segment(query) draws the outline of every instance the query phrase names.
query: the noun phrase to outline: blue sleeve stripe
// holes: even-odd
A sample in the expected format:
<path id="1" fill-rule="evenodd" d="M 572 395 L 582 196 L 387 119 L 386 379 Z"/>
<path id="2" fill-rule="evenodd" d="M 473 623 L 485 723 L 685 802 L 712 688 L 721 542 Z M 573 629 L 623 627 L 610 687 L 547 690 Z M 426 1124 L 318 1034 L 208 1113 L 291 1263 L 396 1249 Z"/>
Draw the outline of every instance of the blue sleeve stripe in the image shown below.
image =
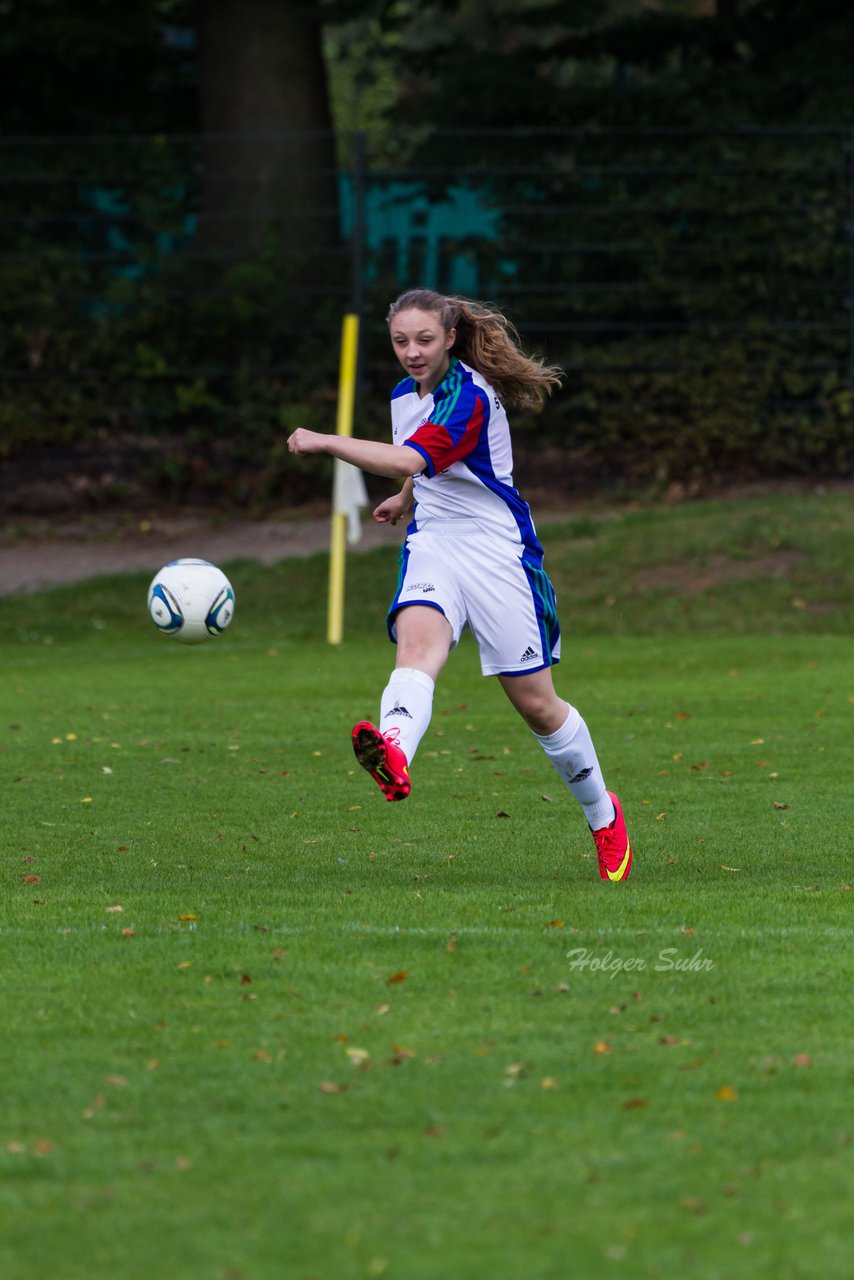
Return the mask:
<path id="1" fill-rule="evenodd" d="M 431 456 L 423 447 L 411 440 L 407 440 L 403 442 L 404 446 L 411 448 L 422 456 L 426 463 L 426 470 L 428 477 L 432 477 L 435 473 L 435 468 Z"/>

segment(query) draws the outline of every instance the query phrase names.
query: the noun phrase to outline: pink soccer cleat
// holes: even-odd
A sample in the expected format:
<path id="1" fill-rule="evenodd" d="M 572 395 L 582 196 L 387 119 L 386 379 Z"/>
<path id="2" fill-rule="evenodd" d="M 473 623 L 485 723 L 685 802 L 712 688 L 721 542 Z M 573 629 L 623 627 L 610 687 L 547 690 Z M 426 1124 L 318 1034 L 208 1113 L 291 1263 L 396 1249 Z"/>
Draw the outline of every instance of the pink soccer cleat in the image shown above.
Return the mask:
<path id="1" fill-rule="evenodd" d="M 630 874 L 632 863 L 632 847 L 628 836 L 620 802 L 615 794 L 607 792 L 615 808 L 615 817 L 609 826 L 591 832 L 597 849 L 600 874 L 602 879 L 617 882 L 626 880 Z"/>
<path id="2" fill-rule="evenodd" d="M 400 732 L 395 729 L 383 734 L 372 722 L 362 721 L 353 726 L 352 742 L 355 755 L 359 764 L 368 771 L 383 793 L 388 802 L 403 800 L 409 795 L 411 788 L 406 757 L 398 742 Z"/>

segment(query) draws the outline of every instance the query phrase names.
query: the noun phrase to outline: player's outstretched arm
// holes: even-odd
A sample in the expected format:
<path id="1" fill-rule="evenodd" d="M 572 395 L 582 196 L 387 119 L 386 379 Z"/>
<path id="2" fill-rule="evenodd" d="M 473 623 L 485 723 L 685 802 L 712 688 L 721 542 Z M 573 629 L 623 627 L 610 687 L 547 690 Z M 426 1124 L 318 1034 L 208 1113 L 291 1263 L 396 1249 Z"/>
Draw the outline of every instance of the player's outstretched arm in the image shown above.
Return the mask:
<path id="1" fill-rule="evenodd" d="M 369 473 L 389 477 L 409 477 L 420 473 L 426 466 L 424 457 L 413 448 L 319 432 L 299 428 L 287 439 L 290 453 L 305 454 L 325 453 L 350 463 Z"/>

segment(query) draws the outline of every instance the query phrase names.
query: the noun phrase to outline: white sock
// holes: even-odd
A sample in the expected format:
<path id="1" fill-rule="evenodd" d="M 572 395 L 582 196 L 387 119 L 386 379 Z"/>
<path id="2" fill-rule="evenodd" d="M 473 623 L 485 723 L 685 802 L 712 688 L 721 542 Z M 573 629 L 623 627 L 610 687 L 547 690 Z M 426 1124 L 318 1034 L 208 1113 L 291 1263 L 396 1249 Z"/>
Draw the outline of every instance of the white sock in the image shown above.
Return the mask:
<path id="1" fill-rule="evenodd" d="M 585 722 L 577 710 L 570 705 L 566 721 L 556 732 L 546 736 L 535 735 L 549 759 L 583 809 L 587 821 L 592 830 L 598 830 L 610 824 L 615 816 L 614 808 L 608 794 L 590 734 Z"/>
<path id="2" fill-rule="evenodd" d="M 379 728 L 383 733 L 396 728 L 399 732 L 399 744 L 410 764 L 419 744 L 430 723 L 435 681 L 425 673 L 415 668 L 397 668 L 392 673 L 382 696 Z"/>

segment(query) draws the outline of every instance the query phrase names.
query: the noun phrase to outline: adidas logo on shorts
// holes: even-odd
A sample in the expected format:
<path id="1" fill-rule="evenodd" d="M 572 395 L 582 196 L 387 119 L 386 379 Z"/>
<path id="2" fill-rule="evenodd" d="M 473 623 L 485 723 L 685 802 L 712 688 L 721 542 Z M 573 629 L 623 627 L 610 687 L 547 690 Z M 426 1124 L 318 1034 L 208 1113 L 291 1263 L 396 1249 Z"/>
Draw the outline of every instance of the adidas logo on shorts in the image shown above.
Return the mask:
<path id="1" fill-rule="evenodd" d="M 538 658 L 539 655 L 532 647 L 528 646 L 523 654 L 521 655 L 520 662 L 529 662 Z"/>

